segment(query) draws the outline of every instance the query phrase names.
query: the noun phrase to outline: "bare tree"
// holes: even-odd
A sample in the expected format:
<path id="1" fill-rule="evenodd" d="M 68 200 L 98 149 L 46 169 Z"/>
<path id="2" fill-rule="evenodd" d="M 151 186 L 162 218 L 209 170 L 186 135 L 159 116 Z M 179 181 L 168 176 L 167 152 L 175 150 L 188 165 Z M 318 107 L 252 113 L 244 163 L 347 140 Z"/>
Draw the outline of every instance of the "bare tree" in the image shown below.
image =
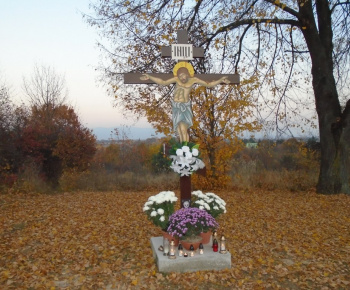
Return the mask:
<path id="1" fill-rule="evenodd" d="M 8 130 L 11 128 L 11 123 L 13 111 L 13 105 L 10 99 L 10 96 L 8 87 L 0 78 L 0 129 L 1 131 Z"/>
<path id="2" fill-rule="evenodd" d="M 67 91 L 66 87 L 65 78 L 63 75 L 58 75 L 52 67 L 42 65 L 40 66 L 36 64 L 34 67 L 34 72 L 30 79 L 23 78 L 23 87 L 25 94 L 28 98 L 31 105 L 40 108 L 44 107 L 49 108 L 49 107 L 54 108 L 64 104 L 67 99 Z"/>
<path id="3" fill-rule="evenodd" d="M 204 47 L 207 57 L 210 57 L 215 65 L 205 69 L 217 72 L 240 72 L 243 79 L 254 75 L 258 80 L 259 86 L 256 91 L 260 98 L 263 110 L 259 110 L 261 117 L 274 116 L 277 131 L 289 129 L 289 122 L 298 117 L 303 118 L 301 112 L 313 106 L 316 108 L 321 147 L 321 163 L 317 189 L 319 193 L 329 194 L 342 192 L 350 194 L 348 165 L 350 137 L 350 101 L 346 96 L 349 92 L 348 78 L 349 74 L 350 30 L 350 0 L 220 0 L 198 0 L 194 1 L 166 0 L 143 1 L 139 0 L 101 0 L 91 7 L 96 11 L 96 17 L 87 17 L 88 22 L 99 29 L 101 33 L 109 42 L 99 45 L 109 60 L 102 64 L 103 76 L 111 91 L 128 110 L 134 111 L 150 92 L 145 89 L 140 89 L 138 94 L 120 90 L 122 79 L 120 73 L 129 71 L 146 72 L 151 71 L 156 72 L 170 67 L 170 61 L 160 63 L 159 47 L 176 42 L 175 33 L 176 29 L 187 29 L 190 34 L 190 40 L 194 45 Z M 197 69 L 206 64 L 195 61 L 194 65 Z M 313 102 L 306 99 L 313 92 Z M 346 99 L 342 108 L 340 99 Z"/>

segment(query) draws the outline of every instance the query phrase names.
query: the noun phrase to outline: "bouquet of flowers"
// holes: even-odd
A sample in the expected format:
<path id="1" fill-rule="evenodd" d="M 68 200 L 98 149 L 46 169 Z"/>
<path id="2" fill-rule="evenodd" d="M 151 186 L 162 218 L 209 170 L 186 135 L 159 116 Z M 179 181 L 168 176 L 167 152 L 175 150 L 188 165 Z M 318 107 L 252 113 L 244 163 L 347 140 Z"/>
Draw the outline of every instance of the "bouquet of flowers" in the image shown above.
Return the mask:
<path id="1" fill-rule="evenodd" d="M 188 176 L 192 174 L 196 170 L 204 168 L 205 166 L 204 162 L 199 158 L 199 145 L 191 143 L 183 142 L 182 146 L 175 145 L 170 151 L 170 158 L 172 161 L 170 168 L 172 168 L 174 172 L 178 173 L 182 176 Z"/>
<path id="2" fill-rule="evenodd" d="M 192 192 L 192 204 L 191 202 L 192 207 L 195 207 L 206 211 L 210 214 L 215 218 L 224 213 L 226 213 L 226 202 L 214 193 L 208 193 L 204 194 L 199 190 L 197 191 Z"/>
<path id="3" fill-rule="evenodd" d="M 178 198 L 176 197 L 174 192 L 170 191 L 163 191 L 158 194 L 154 196 L 149 197 L 148 201 L 144 205 L 143 210 L 147 215 L 149 220 L 151 220 L 155 225 L 160 227 L 162 230 L 166 231 L 168 226 L 169 218 L 174 212 L 174 206 Z"/>
<path id="4" fill-rule="evenodd" d="M 209 214 L 205 211 L 197 208 L 182 208 L 173 214 L 169 217 L 169 226 L 167 231 L 170 235 L 178 237 L 181 239 L 185 239 L 189 237 L 198 236 L 202 232 L 206 232 L 210 230 L 214 231 L 218 226 L 218 224 L 214 218 Z"/>

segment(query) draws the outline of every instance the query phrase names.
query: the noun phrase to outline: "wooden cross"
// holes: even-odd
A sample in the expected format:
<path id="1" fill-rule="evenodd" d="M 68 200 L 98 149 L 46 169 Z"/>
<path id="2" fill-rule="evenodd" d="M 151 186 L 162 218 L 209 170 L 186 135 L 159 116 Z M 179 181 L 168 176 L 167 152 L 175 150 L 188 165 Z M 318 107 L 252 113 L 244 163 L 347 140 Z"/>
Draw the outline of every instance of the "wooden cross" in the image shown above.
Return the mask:
<path id="1" fill-rule="evenodd" d="M 209 82 L 213 81 L 218 80 L 223 77 L 227 77 L 231 84 L 239 84 L 240 80 L 238 74 L 194 74 L 194 77 L 197 77 L 204 81 Z M 151 80 L 143 80 L 139 79 L 144 75 L 141 73 L 124 73 L 124 84 L 156 84 Z M 183 44 L 188 45 L 188 36 L 186 30 L 178 30 L 177 32 L 178 44 Z M 162 79 L 166 81 L 167 80 L 173 77 L 173 73 L 150 73 L 149 75 L 157 77 Z M 202 48 L 193 47 L 193 58 L 204 58 L 204 49 Z M 162 57 L 165 58 L 172 57 L 172 47 L 162 47 L 161 49 Z M 186 61 L 192 58 L 187 58 L 178 58 L 178 60 Z"/>
<path id="2" fill-rule="evenodd" d="M 187 31 L 183 30 L 177 31 L 178 44 L 174 44 L 170 47 L 162 47 L 161 51 L 162 53 L 162 57 L 170 57 L 179 61 L 187 61 L 196 58 L 204 58 L 204 52 L 203 48 L 197 48 L 188 43 L 188 38 Z M 147 78 L 145 80 L 145 74 L 139 73 L 126 73 L 124 76 L 124 84 L 156 84 L 154 83 L 162 84 L 166 83 L 174 79 L 174 74 L 164 73 L 153 73 L 147 74 Z M 201 83 L 205 85 L 208 83 L 223 84 L 239 84 L 239 74 L 193 74 L 192 78 L 197 80 L 197 83 Z M 189 207 L 191 204 L 191 176 L 182 176 L 180 179 L 181 205 L 183 207 Z M 224 79 L 226 81 L 220 81 Z M 181 90 L 181 83 L 180 88 Z"/>

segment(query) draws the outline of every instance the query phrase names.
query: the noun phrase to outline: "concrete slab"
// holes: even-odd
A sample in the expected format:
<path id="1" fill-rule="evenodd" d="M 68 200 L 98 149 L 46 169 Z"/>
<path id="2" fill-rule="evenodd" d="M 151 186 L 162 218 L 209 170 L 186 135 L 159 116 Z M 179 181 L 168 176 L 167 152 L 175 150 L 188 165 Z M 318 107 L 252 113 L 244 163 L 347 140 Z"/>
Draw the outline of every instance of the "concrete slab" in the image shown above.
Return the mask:
<path id="1" fill-rule="evenodd" d="M 151 244 L 153 252 L 153 256 L 157 265 L 159 272 L 191 272 L 205 270 L 221 270 L 231 268 L 231 255 L 229 251 L 225 254 L 221 254 L 218 252 L 213 252 L 211 245 L 212 244 L 204 245 L 204 254 L 200 255 L 197 249 L 194 257 L 179 257 L 177 254 L 176 259 L 170 259 L 166 256 L 163 256 L 163 252 L 159 251 L 158 248 L 162 245 L 163 241 L 163 237 L 151 237 Z"/>

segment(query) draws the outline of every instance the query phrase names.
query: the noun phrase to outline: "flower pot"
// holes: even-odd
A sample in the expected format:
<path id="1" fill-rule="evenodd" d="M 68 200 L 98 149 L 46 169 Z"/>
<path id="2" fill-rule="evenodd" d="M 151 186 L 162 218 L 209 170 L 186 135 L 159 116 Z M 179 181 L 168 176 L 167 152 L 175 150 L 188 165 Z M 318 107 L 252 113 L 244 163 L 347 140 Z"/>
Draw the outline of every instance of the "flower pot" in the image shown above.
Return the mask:
<path id="1" fill-rule="evenodd" d="M 196 250 L 197 250 L 200 244 L 201 242 L 202 244 L 202 237 L 199 236 L 188 238 L 184 240 L 179 241 L 188 252 L 190 250 L 190 246 L 193 245 L 195 251 Z"/>
<path id="2" fill-rule="evenodd" d="M 205 232 L 200 233 L 200 235 L 202 238 L 202 244 L 209 244 L 211 239 L 212 233 L 212 231 L 208 231 L 208 232 L 203 233 Z"/>
<path id="3" fill-rule="evenodd" d="M 173 241 L 174 239 L 175 245 L 176 246 L 178 246 L 179 242 L 179 239 L 177 237 L 173 237 L 173 236 L 166 232 L 162 231 L 163 237 L 163 238 L 167 238 L 169 241 L 170 243 L 172 239 Z"/>

